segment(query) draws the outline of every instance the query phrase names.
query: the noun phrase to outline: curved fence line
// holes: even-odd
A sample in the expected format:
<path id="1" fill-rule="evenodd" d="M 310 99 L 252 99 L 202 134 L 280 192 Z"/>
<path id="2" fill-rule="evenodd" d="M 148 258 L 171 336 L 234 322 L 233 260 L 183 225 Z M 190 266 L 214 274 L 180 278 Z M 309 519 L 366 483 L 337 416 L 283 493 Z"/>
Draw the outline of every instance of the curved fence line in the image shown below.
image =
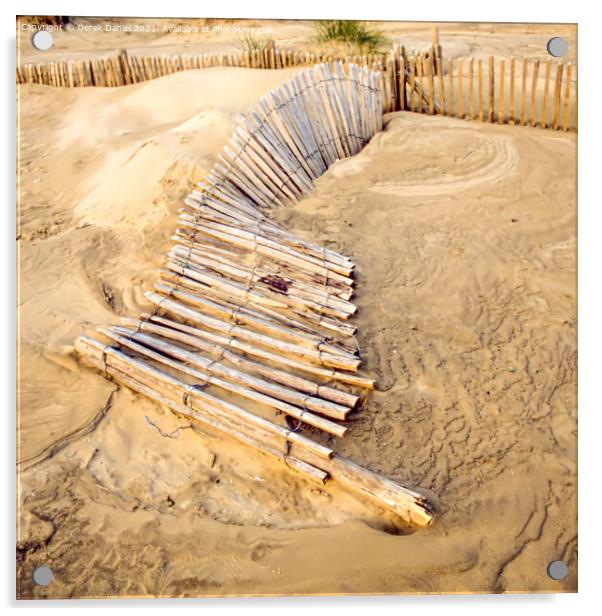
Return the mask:
<path id="1" fill-rule="evenodd" d="M 433 508 L 421 495 L 338 455 L 318 433 L 341 438 L 347 433 L 346 418 L 357 409 L 362 392 L 375 386 L 372 378 L 359 372 L 361 357 L 350 320 L 357 310 L 352 302 L 354 264 L 346 256 L 291 233 L 270 218 L 272 208 L 295 201 L 312 190 L 314 181 L 335 161 L 356 154 L 382 127 L 382 95 L 380 75 L 355 65 L 323 64 L 304 70 L 260 99 L 255 109 L 238 117 L 237 128 L 212 169 L 185 200 L 173 238 L 174 242 L 152 291 L 145 294 L 153 309 L 136 319 L 125 319 L 119 326 L 99 328 L 100 340 L 82 335 L 74 345 L 83 360 L 113 379 L 150 398 L 281 461 L 311 481 L 323 484 L 331 479 L 357 491 L 411 523 L 424 526 L 432 522 Z"/>

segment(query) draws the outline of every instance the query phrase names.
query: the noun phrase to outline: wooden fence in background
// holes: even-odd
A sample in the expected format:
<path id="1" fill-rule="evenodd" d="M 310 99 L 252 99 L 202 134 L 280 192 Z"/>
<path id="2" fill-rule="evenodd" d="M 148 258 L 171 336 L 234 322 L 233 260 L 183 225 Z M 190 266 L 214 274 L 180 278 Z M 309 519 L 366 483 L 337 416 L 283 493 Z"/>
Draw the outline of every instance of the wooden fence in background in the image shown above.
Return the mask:
<path id="1" fill-rule="evenodd" d="M 522 57 L 501 58 L 497 57 L 447 59 L 438 54 L 418 54 L 406 57 L 403 48 L 396 48 L 389 55 L 381 72 L 383 78 L 384 112 L 403 110 L 496 123 L 577 131 L 577 65 L 550 60 L 544 61 Z"/>
<path id="2" fill-rule="evenodd" d="M 337 57 L 324 53 L 294 51 L 289 49 L 278 49 L 273 40 L 263 49 L 226 54 L 182 54 L 143 56 L 132 54 L 125 49 L 112 56 L 22 65 L 17 68 L 17 83 L 34 83 L 64 87 L 113 87 L 134 84 L 180 71 L 220 66 L 271 69 L 339 62 L 345 70 L 352 64 L 378 72 L 382 78 L 383 112 L 410 111 L 497 123 L 577 131 L 577 66 L 570 63 L 523 58 L 445 58 L 435 36 L 432 46 L 425 51 L 408 54 L 403 46 L 395 45 L 386 53 Z"/>
<path id="3" fill-rule="evenodd" d="M 303 52 L 286 49 L 278 49 L 272 40 L 264 49 L 225 54 L 180 54 L 143 56 L 131 53 L 124 49 L 113 55 L 79 60 L 68 60 L 52 62 L 23 64 L 17 68 L 17 83 L 36 83 L 64 87 L 111 87 L 133 84 L 185 70 L 218 67 L 236 67 L 262 69 L 279 69 L 297 66 L 312 66 L 316 64 L 338 61 L 347 64 L 352 63 L 358 66 L 374 69 L 384 66 L 389 53 L 338 56 L 321 52 Z M 429 57 L 430 51 L 425 51 L 425 57 Z"/>

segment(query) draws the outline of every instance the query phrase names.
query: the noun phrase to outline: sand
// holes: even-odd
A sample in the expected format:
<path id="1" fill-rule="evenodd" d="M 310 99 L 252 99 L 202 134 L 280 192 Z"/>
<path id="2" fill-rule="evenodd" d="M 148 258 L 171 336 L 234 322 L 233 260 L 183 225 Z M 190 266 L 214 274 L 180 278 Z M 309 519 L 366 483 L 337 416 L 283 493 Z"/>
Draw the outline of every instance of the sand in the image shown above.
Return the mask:
<path id="1" fill-rule="evenodd" d="M 204 430 L 78 364 L 71 347 L 77 335 L 148 309 L 142 293 L 151 288 L 174 227 L 181 200 L 210 167 L 232 130 L 236 113 L 252 106 L 260 94 L 289 78 L 291 72 L 207 68 L 118 89 L 62 89 L 33 85 L 21 86 L 19 251 L 20 287 L 18 597 L 75 597 L 242 594 L 571 591 L 576 589 L 576 295 L 575 220 L 576 136 L 571 134 L 401 113 L 386 115 L 384 128 L 357 157 L 336 163 L 303 201 L 273 214 L 294 231 L 351 255 L 357 265 L 358 333 L 366 370 L 378 378 L 378 386 L 352 420 L 350 432 L 336 450 L 432 497 L 439 512 L 434 526 L 415 533 L 355 496 L 329 487 L 316 488 L 265 456 Z M 557 583 L 545 576 L 548 562 L 558 557 L 568 562 L 571 575 Z M 31 570 L 42 563 L 51 567 L 56 578 L 48 588 L 32 585 Z"/>

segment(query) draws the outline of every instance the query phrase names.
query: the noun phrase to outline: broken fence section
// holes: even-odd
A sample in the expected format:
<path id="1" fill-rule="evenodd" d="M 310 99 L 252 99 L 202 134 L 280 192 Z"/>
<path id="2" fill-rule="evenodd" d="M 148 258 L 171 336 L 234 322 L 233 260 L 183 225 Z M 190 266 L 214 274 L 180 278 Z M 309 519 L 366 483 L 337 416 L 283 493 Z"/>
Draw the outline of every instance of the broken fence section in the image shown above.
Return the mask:
<path id="1" fill-rule="evenodd" d="M 358 406 L 362 392 L 373 388 L 373 379 L 359 372 L 361 358 L 350 319 L 357 310 L 352 301 L 354 265 L 348 257 L 292 234 L 269 217 L 272 208 L 296 201 L 312 190 L 313 183 L 335 161 L 356 154 L 382 127 L 382 95 L 379 74 L 353 65 L 334 63 L 303 70 L 287 83 L 261 98 L 256 108 L 240 116 L 236 130 L 211 171 L 185 201 L 164 267 L 160 271 L 153 290 L 146 294 L 152 309 L 137 319 L 126 319 L 116 326 L 99 328 L 100 339 L 81 336 L 74 345 L 82 359 L 119 383 L 281 461 L 311 481 L 323 484 L 332 479 L 361 493 L 411 523 L 424 526 L 432 521 L 433 509 L 421 495 L 340 456 L 328 442 L 347 433 L 346 419 Z"/>

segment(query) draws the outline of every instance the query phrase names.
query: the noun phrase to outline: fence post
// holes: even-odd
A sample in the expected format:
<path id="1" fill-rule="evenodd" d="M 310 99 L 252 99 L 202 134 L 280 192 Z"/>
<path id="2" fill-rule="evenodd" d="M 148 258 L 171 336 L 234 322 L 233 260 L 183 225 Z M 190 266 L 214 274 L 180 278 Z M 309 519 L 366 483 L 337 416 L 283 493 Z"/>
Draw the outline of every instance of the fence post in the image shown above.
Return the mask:
<path id="1" fill-rule="evenodd" d="M 532 82 L 532 87 L 530 109 L 530 123 L 532 127 L 536 126 L 536 120 L 537 116 L 536 107 L 537 99 L 536 97 L 538 82 L 539 60 L 535 60 L 533 69 Z"/>
<path id="2" fill-rule="evenodd" d="M 421 114 L 423 111 L 423 77 L 424 61 L 422 53 L 417 56 L 417 67 L 418 89 L 418 110 Z"/>
<path id="3" fill-rule="evenodd" d="M 402 110 L 407 110 L 406 87 L 406 78 L 405 74 L 406 68 L 406 60 L 405 47 L 402 45 L 401 49 L 399 71 L 399 82 L 400 108 Z"/>
<path id="4" fill-rule="evenodd" d="M 427 68 L 427 83 L 429 94 L 429 114 L 433 115 L 435 111 L 435 97 L 434 80 L 434 76 L 435 64 L 433 56 L 429 57 L 426 62 Z"/>
<path id="5" fill-rule="evenodd" d="M 515 58 L 511 56 L 510 61 L 510 78 L 509 91 L 509 123 L 514 124 L 515 122 Z"/>
<path id="6" fill-rule="evenodd" d="M 409 62 L 409 82 L 410 88 L 409 111 L 415 111 L 414 105 L 414 101 L 416 82 L 415 78 L 416 70 L 416 60 L 414 56 L 411 56 Z"/>
<path id="7" fill-rule="evenodd" d="M 521 79 L 521 87 L 520 110 L 520 125 L 525 127 L 526 121 L 526 87 L 527 79 L 528 61 L 526 57 L 523 57 Z"/>
<path id="8" fill-rule="evenodd" d="M 463 120 L 464 116 L 464 112 L 463 89 L 463 58 L 459 58 L 458 61 L 458 108 L 457 117 Z"/>
<path id="9" fill-rule="evenodd" d="M 272 38 L 268 41 L 269 61 L 269 68 L 274 69 L 276 68 L 275 55 L 275 42 Z"/>
<path id="10" fill-rule="evenodd" d="M 436 62 L 436 70 L 438 77 L 440 100 L 440 114 L 445 116 L 446 112 L 446 100 L 444 83 L 443 66 L 442 59 L 440 55 L 435 58 Z"/>
<path id="11" fill-rule="evenodd" d="M 577 65 L 575 65 L 575 79 L 576 83 L 575 87 L 574 108 L 574 112 L 573 129 L 577 132 L 578 122 L 578 82 L 577 69 Z"/>
<path id="12" fill-rule="evenodd" d="M 453 76 L 453 60 L 450 58 L 448 61 L 448 81 L 449 89 L 448 87 L 449 93 L 449 110 L 448 115 L 453 117 L 454 113 L 454 99 Z"/>
<path id="13" fill-rule="evenodd" d="M 467 92 L 468 100 L 468 116 L 471 121 L 474 117 L 474 89 L 473 78 L 474 62 L 472 56 L 468 62 L 468 94 Z"/>
<path id="14" fill-rule="evenodd" d="M 493 123 L 494 119 L 494 104 L 495 100 L 494 87 L 494 60 L 493 56 L 489 56 L 488 60 L 489 78 L 489 96 L 488 117 L 488 121 Z"/>
<path id="15" fill-rule="evenodd" d="M 484 107 L 483 84 L 483 80 L 482 59 L 479 58 L 478 61 L 477 86 L 478 92 L 478 109 L 479 107 L 478 117 L 480 121 L 484 121 Z"/>
<path id="16" fill-rule="evenodd" d="M 118 59 L 120 65 L 125 85 L 133 84 L 133 80 L 129 68 L 128 54 L 126 49 L 120 49 Z"/>
<path id="17" fill-rule="evenodd" d="M 498 123 L 503 125 L 505 117 L 505 94 L 504 90 L 505 70 L 505 62 L 503 58 L 500 61 L 499 92 L 498 99 Z"/>
<path id="18" fill-rule="evenodd" d="M 567 63 L 566 67 L 565 80 L 564 106 L 563 115 L 563 130 L 568 132 L 569 126 L 569 105 L 571 86 L 571 63 Z"/>
<path id="19" fill-rule="evenodd" d="M 397 79 L 396 75 L 397 73 L 397 67 L 396 54 L 394 51 L 387 59 L 387 79 L 389 83 L 390 95 L 390 107 L 389 111 L 398 111 Z"/>
<path id="20" fill-rule="evenodd" d="M 546 63 L 546 66 L 544 80 L 544 90 L 542 103 L 542 107 L 540 119 L 540 125 L 543 129 L 547 127 L 547 109 L 549 94 L 549 87 L 550 75 L 552 62 L 549 58 Z"/>
<path id="21" fill-rule="evenodd" d="M 434 26 L 431 30 L 432 53 L 434 58 L 441 57 L 441 48 L 439 42 L 439 32 L 438 27 Z"/>
<path id="22" fill-rule="evenodd" d="M 552 126 L 554 130 L 558 130 L 559 119 L 559 115 L 561 96 L 561 88 L 563 68 L 563 64 L 559 63 L 557 66 L 555 86 L 553 115 L 552 122 Z"/>

